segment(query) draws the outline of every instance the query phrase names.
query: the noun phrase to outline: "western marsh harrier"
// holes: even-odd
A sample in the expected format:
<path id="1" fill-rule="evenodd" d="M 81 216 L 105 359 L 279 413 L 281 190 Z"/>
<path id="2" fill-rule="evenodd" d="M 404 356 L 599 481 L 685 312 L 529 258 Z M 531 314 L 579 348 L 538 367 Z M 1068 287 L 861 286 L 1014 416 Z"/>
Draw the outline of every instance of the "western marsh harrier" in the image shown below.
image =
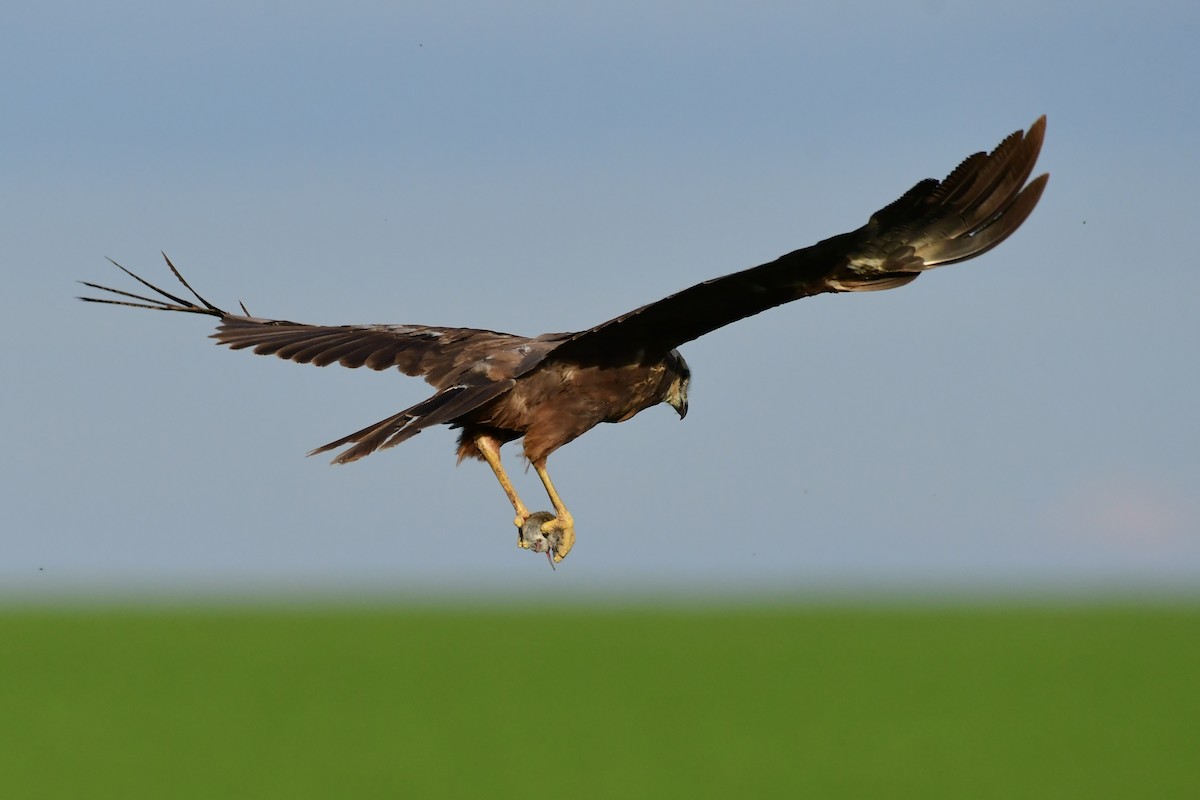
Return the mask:
<path id="1" fill-rule="evenodd" d="M 1028 182 L 1042 144 L 1046 119 L 1041 117 L 1025 132 L 1013 132 L 992 153 L 973 153 L 942 181 L 924 179 L 894 202 L 873 214 L 865 226 L 784 255 L 769 263 L 704 282 L 585 330 L 529 337 L 478 329 L 385 324 L 326 326 L 252 317 L 242 305 L 240 315 L 214 306 L 195 292 L 168 258 L 166 265 L 197 302 L 175 296 L 116 265 L 160 297 L 150 297 L 85 282 L 110 296 L 82 300 L 213 316 L 219 320 L 213 339 L 229 347 L 320 366 L 337 363 L 347 367 L 396 368 L 407 375 L 423 377 L 437 389 L 431 398 L 312 451 L 316 454 L 348 445 L 333 461 L 344 464 L 405 441 L 431 425 L 446 424 L 459 429 L 458 457 L 486 460 L 515 510 L 519 545 L 562 561 L 575 542 L 574 522 L 547 473 L 548 456 L 601 422 L 622 422 L 661 402 L 671 406 L 685 417 L 690 371 L 676 347 L 728 324 L 794 300 L 826 292 L 871 291 L 898 287 L 915 280 L 924 270 L 973 258 L 1001 243 L 1023 223 L 1038 202 L 1049 175 Z M 542 481 L 555 512 L 529 513 L 501 465 L 500 446 L 523 437 L 524 454 Z"/>

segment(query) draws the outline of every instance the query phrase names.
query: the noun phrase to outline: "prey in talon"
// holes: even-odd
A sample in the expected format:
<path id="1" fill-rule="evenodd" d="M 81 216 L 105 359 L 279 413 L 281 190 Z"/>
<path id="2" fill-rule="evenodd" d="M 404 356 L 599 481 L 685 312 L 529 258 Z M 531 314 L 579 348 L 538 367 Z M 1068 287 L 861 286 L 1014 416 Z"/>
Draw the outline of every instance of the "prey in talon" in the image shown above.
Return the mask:
<path id="1" fill-rule="evenodd" d="M 547 511 L 541 511 L 531 514 L 522 526 L 519 535 L 519 546 L 526 548 L 535 553 L 545 553 L 552 568 L 554 568 L 556 559 L 561 545 L 561 535 L 552 530 L 548 534 L 543 530 L 543 526 L 555 519 L 555 515 Z M 561 557 L 556 560 L 561 561 Z"/>
<path id="2" fill-rule="evenodd" d="M 989 153 L 978 152 L 966 158 L 943 180 L 923 179 L 896 200 L 873 213 L 862 227 L 786 254 L 770 262 L 703 282 L 583 330 L 528 336 L 471 328 L 405 324 L 320 325 L 251 316 L 244 305 L 232 313 L 199 296 L 165 255 L 167 267 L 182 287 L 174 295 L 115 263 L 133 282 L 136 292 L 83 282 L 103 296 L 82 297 L 85 301 L 214 317 L 218 344 L 306 364 L 392 370 L 423 378 L 435 388 L 431 397 L 315 449 L 310 455 L 345 447 L 332 461 L 343 465 L 404 442 L 427 428 L 443 425 L 458 430 L 457 457 L 487 462 L 514 510 L 519 544 L 560 562 L 575 545 L 574 521 L 546 470 L 550 455 L 601 423 L 623 423 L 646 409 L 667 404 L 682 418 L 687 414 L 691 370 L 677 348 L 699 337 L 766 310 L 816 294 L 873 291 L 905 286 L 933 268 L 975 258 L 1003 242 L 1026 221 L 1041 197 L 1049 175 L 1030 179 L 1046 132 L 1044 116 L 1025 131 L 1015 131 Z M 501 463 L 500 447 L 518 441 L 542 483 L 554 512 L 529 513 Z M 836 356 L 836 331 L 821 341 L 797 344 L 766 341 L 749 357 L 782 371 L 784 358 L 827 357 Z M 560 265 L 564 304 L 571 301 L 572 264 Z M 771 421 L 784 436 L 787 420 L 805 418 L 803 411 Z M 610 267 L 612 277 L 645 267 Z M 528 318 L 528 308 L 512 307 L 512 318 Z M 789 409 L 804 398 L 782 398 Z M 400 297 L 409 308 L 419 301 Z"/>

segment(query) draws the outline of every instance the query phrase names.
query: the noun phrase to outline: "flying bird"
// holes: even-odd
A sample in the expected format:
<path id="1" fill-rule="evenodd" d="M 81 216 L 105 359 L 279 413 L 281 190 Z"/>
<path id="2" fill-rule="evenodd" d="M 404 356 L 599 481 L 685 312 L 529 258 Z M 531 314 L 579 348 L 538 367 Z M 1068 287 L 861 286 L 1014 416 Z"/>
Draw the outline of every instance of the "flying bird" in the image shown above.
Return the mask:
<path id="1" fill-rule="evenodd" d="M 343 465 L 405 441 L 429 426 L 444 424 L 459 430 L 457 459 L 481 459 L 489 465 L 514 509 L 519 545 L 561 562 L 575 545 L 574 521 L 546 470 L 549 455 L 602 422 L 624 422 L 645 409 L 665 402 L 682 418 L 687 414 L 690 371 L 677 347 L 714 330 L 788 302 L 820 293 L 884 290 L 906 285 L 928 269 L 977 257 L 1005 240 L 1027 219 L 1042 195 L 1048 174 L 1029 180 L 1044 138 L 1044 115 L 1026 131 L 1013 132 L 991 152 L 970 155 L 942 181 L 924 179 L 895 201 L 873 214 L 865 225 L 755 267 L 704 282 L 581 331 L 528 337 L 482 329 L 385 324 L 324 326 L 253 317 L 242 304 L 238 314 L 223 310 L 200 296 L 164 254 L 167 266 L 196 302 L 172 294 L 112 262 L 158 297 L 80 282 L 108 296 L 79 298 L 87 301 L 217 317 L 216 343 L 307 364 L 390 369 L 425 378 L 436 390 L 432 396 L 385 419 L 313 450 L 310 455 L 346 447 L 332 462 Z M 519 439 L 555 510 L 530 514 L 501 464 L 501 446 Z"/>

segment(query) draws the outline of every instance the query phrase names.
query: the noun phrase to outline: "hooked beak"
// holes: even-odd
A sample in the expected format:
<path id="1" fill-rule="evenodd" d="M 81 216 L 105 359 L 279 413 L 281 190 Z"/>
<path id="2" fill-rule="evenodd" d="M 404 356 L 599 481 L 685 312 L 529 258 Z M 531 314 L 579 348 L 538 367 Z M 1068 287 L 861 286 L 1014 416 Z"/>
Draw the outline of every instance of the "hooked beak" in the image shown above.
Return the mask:
<path id="1" fill-rule="evenodd" d="M 678 415 L 681 420 L 686 417 L 688 409 L 688 404 L 686 398 L 679 398 L 669 404 L 677 411 Z"/>

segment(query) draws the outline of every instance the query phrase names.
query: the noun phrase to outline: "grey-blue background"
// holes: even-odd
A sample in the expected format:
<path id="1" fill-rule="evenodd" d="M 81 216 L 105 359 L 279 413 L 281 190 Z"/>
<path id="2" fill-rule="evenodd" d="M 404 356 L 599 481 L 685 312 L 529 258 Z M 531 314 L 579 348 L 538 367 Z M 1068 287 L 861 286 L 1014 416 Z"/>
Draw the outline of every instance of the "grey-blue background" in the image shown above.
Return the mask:
<path id="1" fill-rule="evenodd" d="M 0 33 L 0 228 L 5 336 L 0 581 L 8 592 L 217 588 L 310 591 L 344 588 L 589 590 L 758 588 L 1186 585 L 1200 577 L 1200 433 L 1196 353 L 1200 275 L 1192 252 L 1197 213 L 1200 7 L 1193 3 L 728 3 L 239 3 L 9 3 Z M 580 544 L 558 573 L 514 548 L 510 509 L 486 467 L 454 464 L 452 434 L 442 429 L 345 468 L 302 454 L 426 396 L 424 382 L 395 374 L 305 367 L 213 347 L 207 321 L 78 304 L 76 278 L 129 286 L 103 256 L 161 280 L 163 248 L 206 296 L 227 307 L 243 299 L 254 314 L 320 323 L 397 322 L 476 326 L 529 334 L 586 327 L 700 280 L 743 268 L 855 226 L 922 177 L 937 176 L 1044 112 L 1050 120 L 1041 166 L 1053 176 L 1040 208 L 1014 238 L 981 260 L 939 271 L 897 292 L 817 297 L 758 316 L 685 347 L 695 378 L 687 421 L 664 406 L 588 435 L 551 458 L 551 470 L 576 518 Z M 531 507 L 548 506 L 511 446 L 508 460 Z"/>

